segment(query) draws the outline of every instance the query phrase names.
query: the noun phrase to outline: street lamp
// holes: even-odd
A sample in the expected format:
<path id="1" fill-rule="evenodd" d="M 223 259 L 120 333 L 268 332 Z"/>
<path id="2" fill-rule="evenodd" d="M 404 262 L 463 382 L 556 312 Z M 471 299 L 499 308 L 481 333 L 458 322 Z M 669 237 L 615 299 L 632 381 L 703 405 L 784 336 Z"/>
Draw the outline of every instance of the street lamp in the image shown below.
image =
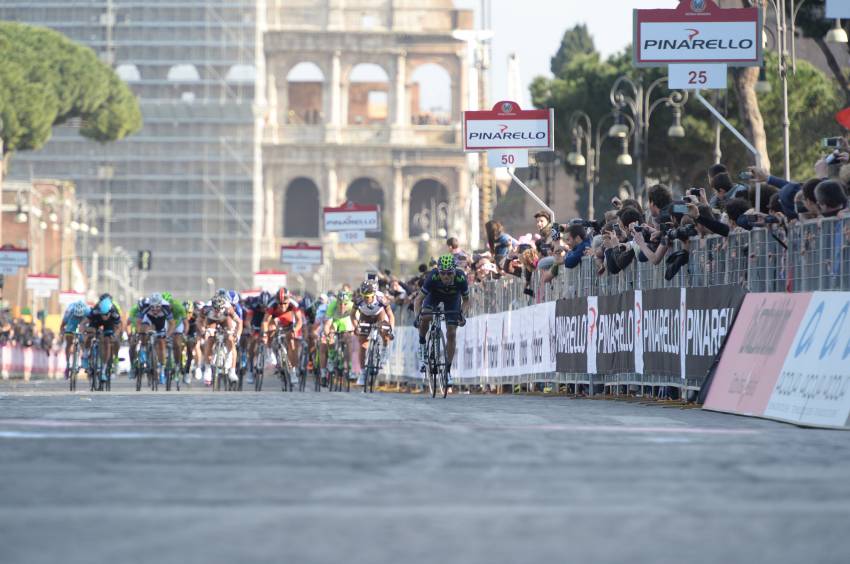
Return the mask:
<path id="1" fill-rule="evenodd" d="M 621 154 L 616 158 L 616 163 L 621 166 L 631 166 L 633 162 L 632 158 L 628 151 L 628 137 L 623 137 L 621 140 Z"/>
<path id="2" fill-rule="evenodd" d="M 830 30 L 825 37 L 825 41 L 829 43 L 846 44 L 848 43 L 848 35 L 841 25 L 841 19 L 836 19 L 835 23 L 835 27 Z"/>
<path id="3" fill-rule="evenodd" d="M 609 137 L 622 138 L 627 134 L 628 128 L 622 121 L 622 117 L 629 117 L 625 110 L 630 110 L 634 125 L 631 132 L 634 136 L 636 167 L 636 189 L 642 194 L 644 190 L 643 173 L 643 162 L 648 145 L 650 122 L 653 112 L 661 105 L 672 108 L 675 121 L 673 126 L 668 129 L 668 136 L 675 138 L 684 137 L 685 132 L 681 124 L 681 112 L 688 98 L 687 90 L 673 90 L 668 95 L 659 97 L 653 100 L 653 94 L 656 88 L 667 82 L 667 77 L 660 78 L 652 82 L 645 90 L 640 77 L 636 82 L 624 74 L 613 83 L 610 93 L 610 100 L 617 114 L 617 122 L 609 131 Z M 632 92 L 626 91 L 627 86 Z"/>

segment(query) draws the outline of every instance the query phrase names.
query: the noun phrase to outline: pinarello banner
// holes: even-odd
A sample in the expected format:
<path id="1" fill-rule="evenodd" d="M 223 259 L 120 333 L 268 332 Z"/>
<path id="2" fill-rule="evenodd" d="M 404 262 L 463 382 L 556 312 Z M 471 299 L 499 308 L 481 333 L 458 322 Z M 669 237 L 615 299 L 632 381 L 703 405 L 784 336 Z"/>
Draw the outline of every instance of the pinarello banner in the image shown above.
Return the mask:
<path id="1" fill-rule="evenodd" d="M 763 416 L 777 382 L 788 352 L 804 317 L 811 299 L 811 294 L 760 293 L 747 295 L 742 306 L 719 363 L 704 405 L 704 409 L 754 416 Z"/>
<path id="2" fill-rule="evenodd" d="M 711 0 L 681 0 L 676 9 L 634 9 L 634 65 L 640 67 L 664 66 L 671 64 L 723 63 L 729 66 L 760 66 L 762 59 L 762 35 L 761 12 L 758 7 L 722 9 Z"/>
<path id="3" fill-rule="evenodd" d="M 746 292 L 739 285 L 689 289 L 675 288 L 627 292 L 619 295 L 558 300 L 556 308 L 556 330 L 557 368 L 559 372 L 575 374 L 603 374 L 634 373 L 703 381 L 714 363 L 730 331 Z"/>
<path id="4" fill-rule="evenodd" d="M 523 149 L 537 151 L 554 151 L 554 109 L 522 110 L 516 102 L 502 101 L 495 104 L 491 111 L 463 111 L 464 151 L 471 152 L 493 150 Z"/>

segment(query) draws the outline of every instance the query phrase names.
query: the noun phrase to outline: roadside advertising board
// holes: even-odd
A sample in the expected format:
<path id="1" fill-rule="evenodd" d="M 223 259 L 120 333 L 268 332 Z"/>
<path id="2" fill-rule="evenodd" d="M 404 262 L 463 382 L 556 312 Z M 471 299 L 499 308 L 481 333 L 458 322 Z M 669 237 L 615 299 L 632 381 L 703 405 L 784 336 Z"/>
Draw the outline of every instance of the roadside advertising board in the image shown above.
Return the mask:
<path id="1" fill-rule="evenodd" d="M 339 207 L 323 207 L 324 232 L 356 231 L 381 232 L 380 215 L 380 206 L 361 205 L 347 202 Z"/>
<path id="2" fill-rule="evenodd" d="M 8 245 L 4 245 L 0 250 L 0 267 L 5 268 L 13 268 L 16 270 L 21 267 L 25 267 L 29 265 L 28 256 L 28 249 L 22 248 L 18 248 Z"/>

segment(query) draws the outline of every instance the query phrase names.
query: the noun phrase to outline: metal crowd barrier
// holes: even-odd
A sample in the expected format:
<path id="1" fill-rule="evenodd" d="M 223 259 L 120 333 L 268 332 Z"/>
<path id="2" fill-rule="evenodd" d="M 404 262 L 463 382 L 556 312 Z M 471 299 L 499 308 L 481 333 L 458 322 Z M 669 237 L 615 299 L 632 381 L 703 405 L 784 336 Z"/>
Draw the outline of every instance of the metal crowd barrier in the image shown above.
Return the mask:
<path id="1" fill-rule="evenodd" d="M 507 275 L 472 286 L 471 316 L 502 312 L 556 299 L 617 294 L 631 290 L 646 290 L 663 288 L 702 287 L 737 284 L 752 292 L 777 292 L 850 291 L 850 217 L 809 220 L 784 228 L 776 225 L 731 233 L 727 238 L 715 235 L 675 243 L 675 249 L 689 250 L 689 260 L 670 281 L 665 279 L 666 259 L 657 265 L 636 260 L 617 275 L 598 274 L 595 258 L 585 256 L 580 265 L 572 269 L 561 267 L 558 276 L 548 284 L 541 283 L 540 272 L 532 273 L 530 286 L 534 296 L 526 295 L 526 278 Z M 682 391 L 698 391 L 700 383 L 668 377 L 634 374 L 598 375 L 549 373 L 521 376 L 499 383 L 531 388 L 538 384 L 586 385 L 592 393 L 594 386 L 601 385 L 615 391 L 624 386 L 645 386 L 662 394 L 671 387 Z M 397 383 L 409 380 L 397 374 L 383 379 Z M 402 313 L 399 324 L 408 322 Z"/>

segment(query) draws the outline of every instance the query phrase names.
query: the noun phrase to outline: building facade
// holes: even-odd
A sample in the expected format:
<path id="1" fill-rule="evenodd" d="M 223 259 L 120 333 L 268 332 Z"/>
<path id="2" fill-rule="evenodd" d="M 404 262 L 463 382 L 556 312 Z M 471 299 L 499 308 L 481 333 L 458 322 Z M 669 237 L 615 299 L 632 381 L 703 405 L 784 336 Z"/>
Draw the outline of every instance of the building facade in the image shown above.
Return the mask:
<path id="1" fill-rule="evenodd" d="M 467 241 L 473 221 L 469 162 L 461 147 L 461 117 L 469 96 L 469 51 L 467 43 L 456 38 L 455 30 L 473 28 L 472 12 L 454 9 L 452 0 L 270 0 L 268 30 L 264 40 L 269 104 L 263 146 L 264 209 L 262 258 L 266 266 L 277 265 L 280 245 L 300 241 L 324 245 L 326 262 L 322 272 L 335 282 L 352 281 L 367 268 L 408 266 L 423 258 L 423 243 L 433 251 L 444 248 L 437 240 L 451 235 Z M 382 233 L 370 235 L 364 242 L 344 244 L 322 230 L 321 208 L 346 202 L 381 205 Z M 447 78 L 445 98 L 450 102 L 437 109 L 423 108 L 421 88 L 429 85 L 413 80 L 419 69 L 438 67 Z"/>
<path id="2" fill-rule="evenodd" d="M 98 208 L 101 237 L 96 248 L 107 257 L 118 246 L 131 253 L 144 249 L 152 251 L 152 269 L 143 280 L 145 292 L 169 290 L 179 296 L 195 296 L 211 287 L 248 288 L 259 262 L 262 200 L 261 136 L 263 117 L 261 110 L 265 74 L 262 61 L 262 36 L 266 11 L 266 0 L 73 0 L 3 0 L 0 4 L 0 18 L 49 27 L 95 50 L 130 86 L 140 101 L 144 122 L 143 130 L 120 142 L 103 145 L 81 138 L 73 124 L 55 128 L 52 139 L 42 150 L 14 155 L 9 178 L 67 178 L 76 185 L 78 198 Z"/>

